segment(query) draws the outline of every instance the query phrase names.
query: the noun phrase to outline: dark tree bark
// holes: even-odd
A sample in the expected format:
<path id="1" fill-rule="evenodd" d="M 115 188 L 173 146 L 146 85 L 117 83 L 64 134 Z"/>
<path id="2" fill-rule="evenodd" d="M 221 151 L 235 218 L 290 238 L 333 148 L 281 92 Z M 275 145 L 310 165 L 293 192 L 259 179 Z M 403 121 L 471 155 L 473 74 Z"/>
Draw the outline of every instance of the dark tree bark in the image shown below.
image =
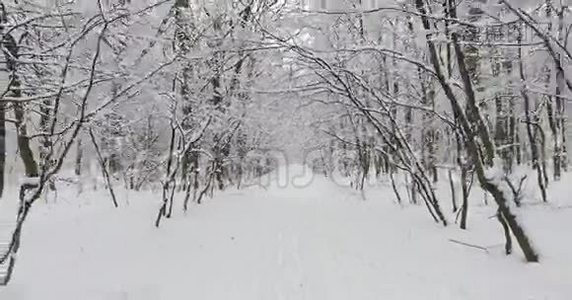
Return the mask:
<path id="1" fill-rule="evenodd" d="M 171 124 L 171 135 L 169 145 L 169 154 L 167 162 L 166 175 L 165 182 L 163 182 L 162 197 L 162 203 L 155 221 L 155 226 L 159 228 L 162 217 L 166 216 L 167 214 L 168 205 L 171 193 L 170 194 L 170 189 L 171 185 L 170 185 L 174 172 L 172 172 L 172 166 L 174 162 L 174 155 L 176 135 L 176 129 L 174 125 L 175 124 Z"/>
<path id="2" fill-rule="evenodd" d="M 5 113 L 6 113 L 5 109 L 4 104 L 0 102 L 0 198 L 2 198 L 5 182 L 5 177 L 4 179 L 5 173 L 6 151 L 6 136 L 5 117 Z"/>
<path id="3" fill-rule="evenodd" d="M 453 178 L 453 168 L 450 168 L 448 171 L 449 182 L 450 186 L 451 195 L 452 207 L 452 211 L 455 212 L 458 210 L 457 203 L 457 198 L 456 196 L 457 192 L 455 186 L 455 184 Z"/>
<path id="4" fill-rule="evenodd" d="M 76 156 L 75 161 L 74 174 L 79 178 L 82 174 L 82 168 L 83 154 L 82 139 L 80 138 L 79 137 L 76 143 Z"/>
<path id="5" fill-rule="evenodd" d="M 17 133 L 17 142 L 20 156 L 25 168 L 26 177 L 36 177 L 39 175 L 38 164 L 34 156 L 30 143 L 25 117 L 25 104 L 16 101 L 12 103 L 13 108 Z M 2 39 L 0 43 L 5 56 L 7 69 L 10 73 L 10 78 L 8 88 L 8 94 L 15 98 L 22 98 L 21 83 L 17 71 L 17 62 L 19 58 L 19 47 L 14 37 L 10 34 L 3 34 Z M 7 21 L 6 16 L 7 14 L 3 3 L 0 3 L 0 13 L 2 17 L 0 21 L 1 25 L 0 30 L 3 33 L 4 29 L 4 23 Z"/>
<path id="6" fill-rule="evenodd" d="M 502 226 L 505 237 L 505 251 L 506 255 L 510 255 L 512 252 L 512 240 L 510 232 L 510 229 L 500 210 L 498 210 L 496 215 L 498 220 Z"/>
<path id="7" fill-rule="evenodd" d="M 89 132 L 89 134 L 92 142 L 96 151 L 102 174 L 106 183 L 106 185 L 109 190 L 112 200 L 114 207 L 118 208 L 118 203 L 115 194 L 111 177 L 108 171 L 107 165 L 107 161 L 104 159 L 99 146 L 97 143 L 97 140 L 93 132 L 90 127 Z"/>
<path id="8" fill-rule="evenodd" d="M 536 130 L 543 131 L 538 124 L 540 121 L 538 117 L 531 110 L 531 101 L 524 85 L 520 90 L 521 95 L 524 100 L 525 117 L 527 133 L 531 150 L 532 160 L 532 168 L 536 170 L 538 185 L 540 189 L 543 202 L 547 202 L 547 196 L 546 189 L 544 172 L 543 170 L 544 164 L 539 162 L 541 158 L 540 156 L 538 146 L 538 142 L 534 134 Z M 519 74 L 521 82 L 526 82 L 525 73 L 522 56 L 522 50 L 519 46 L 518 54 L 519 70 Z M 519 43 L 521 40 L 521 33 L 519 33 Z"/>
<path id="9" fill-rule="evenodd" d="M 427 32 L 426 41 L 431 61 L 436 75 L 443 90 L 453 109 L 459 117 L 465 137 L 464 142 L 475 166 L 476 173 L 482 188 L 491 194 L 496 202 L 503 217 L 511 231 L 514 235 L 528 262 L 537 262 L 539 258 L 537 253 L 524 230 L 509 207 L 508 200 L 495 179 L 488 178 L 485 172 L 485 168 L 495 167 L 494 161 L 495 155 L 494 146 L 485 124 L 480 115 L 480 110 L 476 101 L 474 88 L 464 53 L 460 45 L 457 33 L 451 34 L 453 44 L 465 94 L 466 102 L 466 116 L 457 97 L 442 71 L 442 67 L 431 35 L 431 22 L 427 15 L 424 0 L 416 0 L 416 7 L 420 15 L 424 28 Z M 456 17 L 456 13 L 451 13 L 451 17 Z"/>

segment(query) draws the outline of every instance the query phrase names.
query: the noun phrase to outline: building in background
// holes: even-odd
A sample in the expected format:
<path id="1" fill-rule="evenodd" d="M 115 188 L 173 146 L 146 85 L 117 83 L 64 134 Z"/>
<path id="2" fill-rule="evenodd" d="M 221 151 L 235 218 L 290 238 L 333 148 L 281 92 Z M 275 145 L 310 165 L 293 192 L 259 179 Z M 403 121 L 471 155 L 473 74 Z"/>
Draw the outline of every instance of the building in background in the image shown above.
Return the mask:
<path id="1" fill-rule="evenodd" d="M 387 0 L 300 0 L 304 1 L 308 8 L 316 10 L 329 10 L 352 9 L 360 8 L 365 9 L 370 9 L 378 7 L 381 3 Z"/>

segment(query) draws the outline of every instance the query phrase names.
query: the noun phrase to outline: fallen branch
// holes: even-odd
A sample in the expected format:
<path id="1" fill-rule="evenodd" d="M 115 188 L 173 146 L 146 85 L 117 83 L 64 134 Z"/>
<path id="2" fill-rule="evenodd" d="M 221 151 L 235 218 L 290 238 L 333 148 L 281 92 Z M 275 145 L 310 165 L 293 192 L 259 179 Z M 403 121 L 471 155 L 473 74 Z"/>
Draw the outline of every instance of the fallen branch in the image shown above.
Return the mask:
<path id="1" fill-rule="evenodd" d="M 472 244 L 467 243 L 453 239 L 449 239 L 449 241 L 454 243 L 469 247 L 477 249 L 482 250 L 488 254 L 489 252 L 487 248 L 485 247 L 480 246 Z"/>

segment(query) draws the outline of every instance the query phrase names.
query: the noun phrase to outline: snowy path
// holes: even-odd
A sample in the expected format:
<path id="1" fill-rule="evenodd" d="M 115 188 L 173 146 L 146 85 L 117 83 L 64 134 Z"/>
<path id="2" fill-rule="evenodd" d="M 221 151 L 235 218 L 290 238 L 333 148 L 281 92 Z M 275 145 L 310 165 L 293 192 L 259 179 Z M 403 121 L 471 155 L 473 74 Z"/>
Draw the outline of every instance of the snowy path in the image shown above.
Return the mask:
<path id="1" fill-rule="evenodd" d="M 403 209 L 391 204 L 391 200 L 368 197 L 364 202 L 356 192 L 335 185 L 323 178 L 316 178 L 307 188 L 252 188 L 240 191 L 228 191 L 195 208 L 186 216 L 179 214 L 159 229 L 152 228 L 152 221 L 157 208 L 156 202 L 132 194 L 129 199 L 130 206 L 115 210 L 108 207 L 107 199 L 82 199 L 79 206 L 72 198 L 54 205 L 38 208 L 26 231 L 24 244 L 12 284 L 0 292 L 0 299 L 259 299 L 485 299 L 564 299 L 572 293 L 570 266 L 524 265 L 518 258 L 508 259 L 498 253 L 485 254 L 480 251 L 452 244 L 446 239 L 459 234 L 457 229 L 443 229 L 431 222 L 422 209 Z M 500 236 L 495 235 L 491 240 L 497 242 Z"/>

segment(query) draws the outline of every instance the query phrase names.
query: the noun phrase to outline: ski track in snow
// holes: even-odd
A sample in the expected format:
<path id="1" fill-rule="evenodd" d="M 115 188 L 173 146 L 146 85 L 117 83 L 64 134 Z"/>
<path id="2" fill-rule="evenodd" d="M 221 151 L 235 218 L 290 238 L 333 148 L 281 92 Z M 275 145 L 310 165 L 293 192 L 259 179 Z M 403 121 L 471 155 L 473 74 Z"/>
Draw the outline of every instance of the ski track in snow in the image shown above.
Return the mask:
<path id="1" fill-rule="evenodd" d="M 200 206 L 194 206 L 185 217 L 179 209 L 173 218 L 164 220 L 161 228 L 156 229 L 151 225 L 158 207 L 157 197 L 146 194 L 130 194 L 128 207 L 124 200 L 120 209 L 111 209 L 108 197 L 102 192 L 80 196 L 71 195 L 55 204 L 40 204 L 33 212 L 24 232 L 22 248 L 12 282 L 7 288 L 0 288 L 0 299 L 234 299 L 308 299 L 568 299 L 572 293 L 572 261 L 569 257 L 570 241 L 545 253 L 547 258 L 542 264 L 530 265 L 522 263 L 520 252 L 507 259 L 498 247 L 492 249 L 490 254 L 448 242 L 448 237 L 488 245 L 502 243 L 502 235 L 496 223 L 479 216 L 493 212 L 492 208 L 473 211 L 472 219 L 481 219 L 482 224 L 470 223 L 476 229 L 466 232 L 459 231 L 455 225 L 444 229 L 432 222 L 422 207 L 401 208 L 388 199 L 393 196 L 389 190 L 369 193 L 365 202 L 356 191 L 335 185 L 323 177 L 315 176 L 311 184 L 304 188 L 271 186 L 266 189 L 254 187 L 239 191 L 231 189 L 220 193 Z M 533 225 L 542 236 L 558 227 L 556 221 L 545 226 Z M 550 215 L 550 219 L 570 219 L 570 211 Z M 311 180 L 297 175 L 302 171 L 299 166 L 289 177 L 304 181 Z M 546 235 L 541 242 L 550 246 L 552 240 Z"/>

